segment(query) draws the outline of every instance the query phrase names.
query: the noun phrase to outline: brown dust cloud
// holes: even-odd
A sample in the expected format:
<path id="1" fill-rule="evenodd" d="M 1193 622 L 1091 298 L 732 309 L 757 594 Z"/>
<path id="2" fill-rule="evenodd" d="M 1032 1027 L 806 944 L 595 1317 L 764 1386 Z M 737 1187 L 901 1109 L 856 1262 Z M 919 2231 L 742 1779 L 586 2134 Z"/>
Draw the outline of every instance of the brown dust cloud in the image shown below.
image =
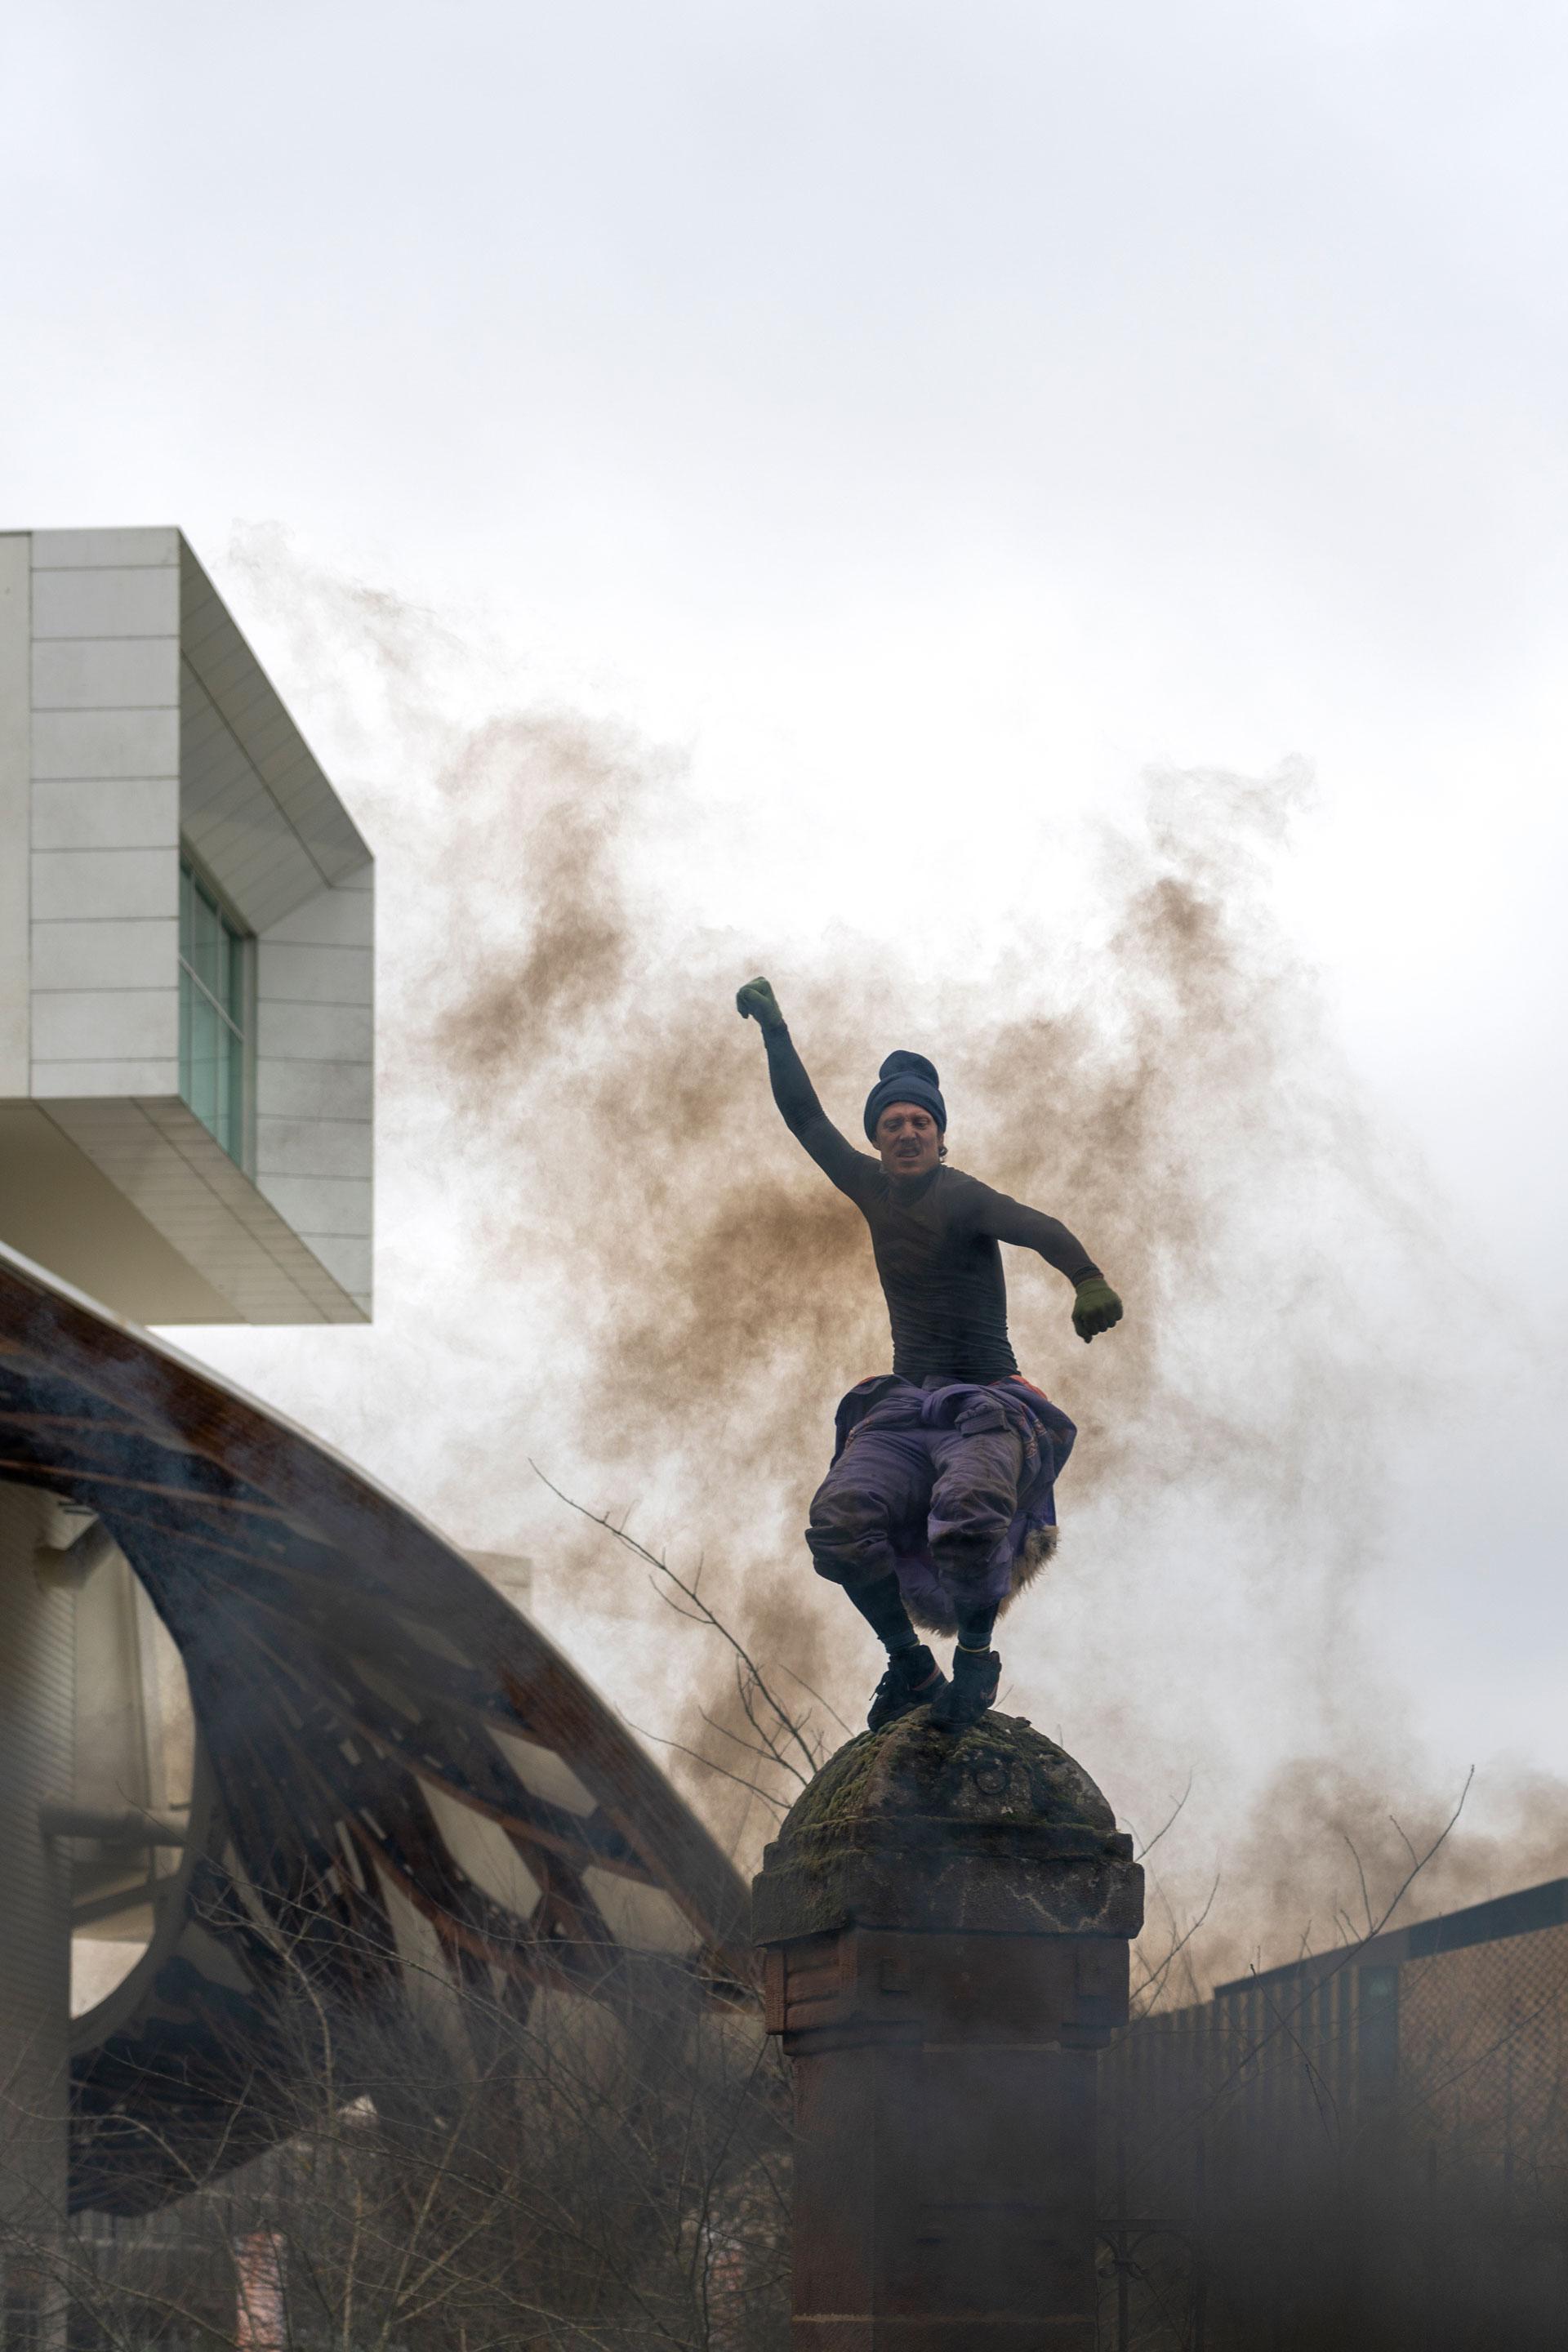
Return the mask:
<path id="1" fill-rule="evenodd" d="M 755 1655 L 857 1722 L 878 1658 L 842 1600 L 813 1579 L 799 1535 L 843 1388 L 889 1362 L 886 1318 L 861 1220 L 803 1157 L 773 1110 L 758 1031 L 733 1012 L 735 986 L 767 971 L 827 1110 L 853 1135 L 876 1065 L 896 1045 L 930 1053 L 945 1085 L 952 1161 L 1065 1220 L 1123 1293 L 1126 1323 L 1087 1350 L 1070 1334 L 1068 1286 L 1032 1258 L 1007 1254 L 1014 1339 L 1023 1369 L 1074 1414 L 1081 1437 L 1059 1492 L 1062 1550 L 1004 1630 L 1010 1705 L 1074 1747 L 1145 1839 L 1180 1807 L 1157 1853 L 1156 1933 L 1209 1910 L 1193 1960 L 1199 1978 L 1341 1940 L 1453 1809 L 1464 1773 L 1424 1758 L 1403 1731 L 1398 1684 L 1361 1623 L 1362 1593 L 1388 1534 L 1385 1466 L 1410 1431 L 1440 1412 L 1443 1337 L 1465 1313 L 1464 1276 L 1417 1176 L 1386 1147 L 1351 1075 L 1316 979 L 1276 913 L 1275 873 L 1311 790 L 1306 772 L 1152 772 L 1126 815 L 1094 836 L 1070 923 L 1054 909 L 1049 823 L 1021 824 L 1007 856 L 1042 877 L 1036 908 L 987 923 L 982 952 L 813 928 L 807 910 L 781 902 L 770 937 L 729 929 L 682 762 L 603 722 L 510 698 L 502 677 L 477 724 L 458 630 L 310 569 L 265 535 L 240 551 L 286 677 L 379 855 L 383 1196 L 377 1332 L 325 1409 L 336 1434 L 464 1541 L 531 1551 L 545 1624 L 616 1699 L 744 1862 L 770 1826 L 765 1808 L 689 1755 L 736 1763 L 729 1663 L 715 1642 L 670 1616 L 626 1552 L 542 1487 L 531 1462 L 587 1509 L 612 1511 L 689 1574 Z M 1411 1899 L 1425 1911 L 1552 1872 L 1568 1822 L 1556 1783 L 1498 1787 L 1483 1829 L 1462 1823 Z"/>

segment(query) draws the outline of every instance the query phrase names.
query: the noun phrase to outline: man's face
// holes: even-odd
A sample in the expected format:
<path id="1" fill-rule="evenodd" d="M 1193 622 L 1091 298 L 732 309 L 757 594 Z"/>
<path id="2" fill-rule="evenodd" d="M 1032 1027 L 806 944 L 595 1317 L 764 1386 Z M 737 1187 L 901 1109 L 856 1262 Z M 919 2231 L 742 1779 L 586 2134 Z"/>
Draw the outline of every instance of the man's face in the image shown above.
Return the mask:
<path id="1" fill-rule="evenodd" d="M 931 1114 L 919 1106 L 895 1102 L 885 1107 L 878 1117 L 874 1139 L 884 1169 L 889 1176 L 907 1181 L 925 1174 L 938 1164 L 941 1133 Z"/>

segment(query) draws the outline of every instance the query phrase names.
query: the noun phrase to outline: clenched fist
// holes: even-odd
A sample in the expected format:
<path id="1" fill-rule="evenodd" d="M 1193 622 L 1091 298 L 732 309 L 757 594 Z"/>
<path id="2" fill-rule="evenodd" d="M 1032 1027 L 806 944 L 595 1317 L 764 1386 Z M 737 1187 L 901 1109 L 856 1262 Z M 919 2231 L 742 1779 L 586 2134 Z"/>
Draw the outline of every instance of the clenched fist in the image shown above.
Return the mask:
<path id="1" fill-rule="evenodd" d="M 784 1026 L 784 1017 L 774 996 L 771 984 L 765 977 L 757 976 L 743 985 L 737 993 L 736 1006 L 742 1018 L 755 1018 L 764 1031 Z"/>
<path id="2" fill-rule="evenodd" d="M 1096 1276 L 1087 1279 L 1078 1286 L 1072 1318 L 1075 1331 L 1086 1344 L 1097 1335 L 1109 1330 L 1122 1318 L 1123 1307 L 1119 1296 L 1102 1276 Z"/>

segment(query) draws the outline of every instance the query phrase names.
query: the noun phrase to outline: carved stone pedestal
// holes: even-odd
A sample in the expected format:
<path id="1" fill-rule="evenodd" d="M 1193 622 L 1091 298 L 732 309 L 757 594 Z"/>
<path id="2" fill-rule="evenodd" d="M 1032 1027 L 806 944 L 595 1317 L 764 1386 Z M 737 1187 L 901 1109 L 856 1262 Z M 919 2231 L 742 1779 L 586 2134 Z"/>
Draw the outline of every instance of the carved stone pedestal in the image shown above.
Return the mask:
<path id="1" fill-rule="evenodd" d="M 765 1955 L 769 2024 L 794 2062 L 796 2109 L 795 2349 L 805 2352 L 1090 2352 L 1094 2340 L 1095 2050 L 1127 2016 L 1129 1941 L 1142 1924 L 1142 1876 L 1100 1791 L 1069 1757 L 1020 1720 L 993 1714 L 957 1739 L 933 1730 L 923 1710 L 841 1749 L 793 1808 L 754 1885 L 754 1934 Z"/>

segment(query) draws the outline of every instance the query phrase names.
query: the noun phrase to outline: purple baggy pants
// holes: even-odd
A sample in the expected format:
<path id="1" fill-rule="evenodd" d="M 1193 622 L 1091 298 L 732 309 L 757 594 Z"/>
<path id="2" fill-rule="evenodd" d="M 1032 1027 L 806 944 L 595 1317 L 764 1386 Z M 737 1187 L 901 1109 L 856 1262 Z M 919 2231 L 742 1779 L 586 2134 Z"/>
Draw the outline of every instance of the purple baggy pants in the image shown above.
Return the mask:
<path id="1" fill-rule="evenodd" d="M 1068 1415 L 1018 1374 L 985 1383 L 932 1378 L 920 1387 L 896 1375 L 879 1375 L 853 1388 L 838 1405 L 835 1461 L 812 1506 L 807 1538 L 818 1573 L 847 1585 L 894 1572 L 914 1621 L 937 1633 L 953 1632 L 959 1605 L 1005 1604 L 1049 1559 L 1056 1538 L 1054 1484 L 1072 1452 L 1076 1431 Z"/>

